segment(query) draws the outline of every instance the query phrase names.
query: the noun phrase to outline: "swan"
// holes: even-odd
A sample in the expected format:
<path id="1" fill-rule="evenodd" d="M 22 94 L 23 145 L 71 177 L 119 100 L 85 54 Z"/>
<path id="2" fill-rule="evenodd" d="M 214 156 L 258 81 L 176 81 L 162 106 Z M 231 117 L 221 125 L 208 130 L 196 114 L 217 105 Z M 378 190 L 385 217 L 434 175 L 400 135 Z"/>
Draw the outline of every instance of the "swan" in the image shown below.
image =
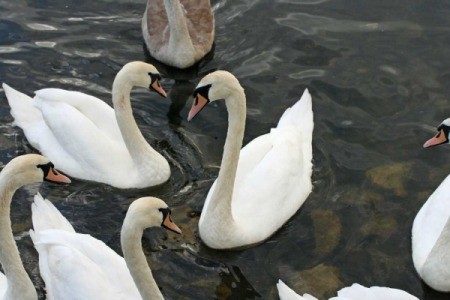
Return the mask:
<path id="1" fill-rule="evenodd" d="M 246 110 L 246 100 L 244 92 L 238 81 L 231 73 L 224 71 L 216 71 L 205 76 L 194 91 L 194 100 L 187 119 L 190 120 L 204 108 L 209 102 L 225 98 L 229 123 L 219 175 L 209 191 L 199 221 L 199 234 L 204 243 L 211 248 L 220 249 L 241 248 L 259 243 L 268 238 L 290 218 L 298 210 L 312 190 L 311 176 L 312 172 L 312 145 L 313 117 L 310 93 L 306 89 L 300 100 L 285 111 L 276 128 L 271 129 L 270 133 L 258 137 L 241 149 L 245 126 Z"/>
<path id="2" fill-rule="evenodd" d="M 356 283 L 349 287 L 346 287 L 338 291 L 338 296 L 330 298 L 329 300 L 419 300 L 418 298 L 402 290 L 385 287 L 381 287 L 375 286 L 368 288 Z M 277 285 L 278 292 L 279 294 L 280 300 L 319 300 L 316 298 L 308 294 L 304 294 L 303 296 L 298 295 L 283 282 L 280 279 Z"/>
<path id="3" fill-rule="evenodd" d="M 443 292 L 450 292 L 450 212 L 448 208 L 450 203 L 450 174 L 431 195 L 419 211 L 414 220 L 412 228 L 412 256 L 415 269 L 424 282 L 435 290 Z M 438 126 L 436 135 L 432 138 L 425 142 L 424 147 L 426 148 L 442 144 L 449 143 L 450 119 L 446 119 Z"/>
<path id="4" fill-rule="evenodd" d="M 0 272 L 0 299 L 7 300 L 37 300 L 37 294 L 34 286 L 23 266 L 12 232 L 10 214 L 10 208 L 12 197 L 16 190 L 25 185 L 44 181 L 70 183 L 70 179 L 56 171 L 53 164 L 46 158 L 40 155 L 34 154 L 29 154 L 14 158 L 4 167 L 0 174 L 0 260 L 5 274 Z"/>
<path id="5" fill-rule="evenodd" d="M 15 125 L 23 129 L 24 133 L 31 145 L 57 164 L 61 171 L 75 178 L 105 183 L 118 188 L 142 188 L 161 184 L 168 180 L 170 173 L 170 168 L 166 159 L 152 148 L 146 141 L 139 129 L 133 116 L 130 101 L 130 93 L 133 86 L 137 86 L 152 89 L 165 97 L 166 95 L 159 82 L 161 77 L 154 66 L 141 62 L 130 62 L 123 67 L 115 77 L 112 89 L 112 99 L 114 110 L 104 102 L 97 98 L 83 93 L 52 88 L 43 89 L 36 91 L 36 95 L 33 99 L 3 83 L 3 88 L 6 94 L 11 110 Z"/>
<path id="6" fill-rule="evenodd" d="M 146 8 L 141 22 L 143 35 L 147 48 L 152 56 L 158 60 L 168 65 L 179 68 L 187 68 L 193 65 L 204 57 L 212 48 L 215 33 L 214 16 L 211 9 L 210 0 L 148 0 Z"/>
<path id="7" fill-rule="evenodd" d="M 104 300 L 164 299 L 147 264 L 146 258 L 142 250 L 141 241 L 144 229 L 150 227 L 163 227 L 179 234 L 182 232 L 171 219 L 171 212 L 166 203 L 159 199 L 150 197 L 139 198 L 131 204 L 125 217 L 121 232 L 121 243 L 124 259 L 105 244 L 89 235 L 77 233 L 66 219 L 51 202 L 43 199 L 41 195 L 37 194 L 32 205 L 32 218 L 34 230 L 30 230 L 30 235 L 39 254 L 39 263 L 40 273 L 45 282 L 47 295 L 47 299 L 52 300 L 62 299 L 69 300 Z"/>

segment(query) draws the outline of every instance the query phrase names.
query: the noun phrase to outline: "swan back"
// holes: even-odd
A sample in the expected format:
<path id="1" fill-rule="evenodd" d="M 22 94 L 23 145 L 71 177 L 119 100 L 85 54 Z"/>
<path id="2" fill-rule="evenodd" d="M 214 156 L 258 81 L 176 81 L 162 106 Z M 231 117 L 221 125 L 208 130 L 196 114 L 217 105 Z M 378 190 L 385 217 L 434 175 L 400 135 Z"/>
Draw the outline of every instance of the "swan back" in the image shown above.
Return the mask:
<path id="1" fill-rule="evenodd" d="M 360 299 L 369 300 L 418 300 L 418 298 L 402 290 L 387 287 L 383 287 L 375 286 L 368 288 L 363 286 L 359 284 L 354 283 L 352 286 L 344 288 L 338 291 L 338 296 L 330 299 L 331 300 L 362 300 Z"/>
<path id="2" fill-rule="evenodd" d="M 355 283 L 349 287 L 345 287 L 338 291 L 337 296 L 329 299 L 330 300 L 418 300 L 418 298 L 402 290 L 385 287 L 381 287 L 375 286 L 368 288 L 356 283 Z M 280 300 L 316 300 L 318 299 L 308 294 L 301 296 L 297 294 L 280 280 L 278 281 L 277 287 L 280 298 Z"/>
<path id="3" fill-rule="evenodd" d="M 151 55 L 166 64 L 179 68 L 185 68 L 190 67 L 206 55 L 211 49 L 213 44 L 215 32 L 214 17 L 209 0 L 148 0 L 146 9 L 143 16 L 142 23 L 142 29 L 144 40 Z"/>

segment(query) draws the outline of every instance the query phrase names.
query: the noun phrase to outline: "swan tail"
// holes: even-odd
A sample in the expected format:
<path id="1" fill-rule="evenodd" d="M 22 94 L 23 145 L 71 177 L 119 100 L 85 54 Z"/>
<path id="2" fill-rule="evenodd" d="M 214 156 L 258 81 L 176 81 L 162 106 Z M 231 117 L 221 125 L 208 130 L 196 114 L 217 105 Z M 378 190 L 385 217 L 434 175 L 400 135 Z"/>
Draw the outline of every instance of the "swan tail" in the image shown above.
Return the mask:
<path id="1" fill-rule="evenodd" d="M 58 210 L 51 202 L 45 199 L 38 193 L 34 198 L 34 202 L 32 205 L 32 220 L 33 224 L 34 232 L 29 231 L 32 238 L 41 231 L 49 229 L 58 229 L 67 231 L 75 233 L 75 230 L 69 222 Z"/>
<path id="2" fill-rule="evenodd" d="M 311 96 L 307 88 L 303 94 L 299 101 L 298 101 L 291 107 L 286 110 L 280 119 L 277 128 L 282 128 L 286 126 L 294 125 L 303 133 L 310 133 L 312 136 L 313 126 L 313 120 L 312 101 Z"/>
<path id="3" fill-rule="evenodd" d="M 32 98 L 14 89 L 5 83 L 3 83 L 2 86 L 4 90 L 9 104 L 11 108 L 11 114 L 14 119 L 14 124 L 24 129 L 42 120 L 42 114 L 38 109 L 34 107 Z"/>
<path id="4" fill-rule="evenodd" d="M 277 284 L 278 293 L 279 293 L 280 300 L 318 300 L 318 299 L 308 294 L 303 294 L 305 295 L 301 296 L 296 293 L 283 282 L 284 281 L 279 280 Z"/>
<path id="5" fill-rule="evenodd" d="M 34 102 L 32 98 L 18 91 L 3 83 L 2 86 L 4 90 L 9 104 L 11 108 L 10 112 L 14 120 L 13 124 L 19 127 L 23 130 L 25 135 L 32 146 L 39 150 L 40 150 L 39 143 L 39 137 L 42 136 L 42 130 L 44 122 L 42 114 L 39 109 L 34 106 Z"/>

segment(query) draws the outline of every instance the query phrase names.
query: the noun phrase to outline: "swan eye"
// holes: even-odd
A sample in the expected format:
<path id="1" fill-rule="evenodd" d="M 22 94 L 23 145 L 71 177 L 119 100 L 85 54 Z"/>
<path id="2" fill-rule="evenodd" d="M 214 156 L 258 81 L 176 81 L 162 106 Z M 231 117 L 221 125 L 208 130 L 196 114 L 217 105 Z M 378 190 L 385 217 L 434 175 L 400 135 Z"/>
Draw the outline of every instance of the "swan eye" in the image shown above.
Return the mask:
<path id="1" fill-rule="evenodd" d="M 162 212 L 163 217 L 162 219 L 162 223 L 161 223 L 163 226 L 164 221 L 167 217 L 168 215 L 170 220 L 171 220 L 170 216 L 171 212 L 171 210 L 168 206 L 167 208 L 159 208 L 159 211 Z"/>
<path id="2" fill-rule="evenodd" d="M 151 84 L 153 84 L 156 80 L 159 87 L 160 86 L 159 83 L 159 82 L 161 79 L 161 78 L 160 74 L 156 73 L 153 73 L 149 72 L 148 75 L 150 76 Z"/>
<path id="3" fill-rule="evenodd" d="M 164 218 L 165 218 L 167 214 L 171 214 L 171 209 L 168 207 L 164 208 L 159 208 L 159 211 L 162 212 Z"/>
<path id="4" fill-rule="evenodd" d="M 50 173 L 50 171 L 53 175 L 57 175 L 58 174 L 54 168 L 54 164 L 51 162 L 50 162 L 46 164 L 40 164 L 35 167 L 42 169 L 41 170 L 43 171 L 44 175 L 44 180 L 48 182 L 47 177 Z"/>
<path id="5" fill-rule="evenodd" d="M 204 98 L 209 100 L 208 94 L 210 89 L 212 85 L 211 84 L 207 84 L 209 85 L 202 86 L 195 89 L 193 93 L 193 97 L 197 98 L 197 94 L 199 94 L 204 97 Z"/>
<path id="6" fill-rule="evenodd" d="M 41 169 L 44 173 L 44 176 L 48 174 L 50 170 L 53 170 L 54 168 L 54 167 L 53 163 L 50 162 L 46 164 L 40 164 L 36 166 L 36 167 Z"/>

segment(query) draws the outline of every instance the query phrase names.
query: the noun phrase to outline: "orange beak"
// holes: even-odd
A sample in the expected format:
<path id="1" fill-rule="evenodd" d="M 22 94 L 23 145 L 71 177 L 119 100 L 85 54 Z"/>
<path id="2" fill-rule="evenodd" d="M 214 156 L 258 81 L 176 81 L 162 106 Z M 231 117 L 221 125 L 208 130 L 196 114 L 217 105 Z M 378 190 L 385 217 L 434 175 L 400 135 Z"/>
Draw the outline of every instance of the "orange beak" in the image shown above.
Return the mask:
<path id="1" fill-rule="evenodd" d="M 71 180 L 67 177 L 64 175 L 60 173 L 54 168 L 50 168 L 48 173 L 45 177 L 46 180 L 51 182 L 60 183 L 71 183 Z"/>
<path id="2" fill-rule="evenodd" d="M 434 137 L 425 142 L 426 143 L 422 146 L 425 148 L 432 147 L 430 146 L 435 146 L 448 142 L 447 138 L 443 130 L 440 130 Z"/>
<path id="3" fill-rule="evenodd" d="M 195 97 L 191 108 L 188 115 L 188 121 L 193 120 L 191 119 L 200 112 L 209 102 L 209 100 L 198 93 Z"/>
<path id="4" fill-rule="evenodd" d="M 170 213 L 168 213 L 165 218 L 162 224 L 163 226 L 164 227 L 178 234 L 180 234 L 182 233 L 180 228 L 173 222 L 171 218 Z"/>
<path id="5" fill-rule="evenodd" d="M 163 88 L 161 86 L 159 82 L 160 81 L 156 79 L 150 86 L 151 88 L 152 89 L 162 96 L 165 97 L 167 97 L 167 95 Z"/>

